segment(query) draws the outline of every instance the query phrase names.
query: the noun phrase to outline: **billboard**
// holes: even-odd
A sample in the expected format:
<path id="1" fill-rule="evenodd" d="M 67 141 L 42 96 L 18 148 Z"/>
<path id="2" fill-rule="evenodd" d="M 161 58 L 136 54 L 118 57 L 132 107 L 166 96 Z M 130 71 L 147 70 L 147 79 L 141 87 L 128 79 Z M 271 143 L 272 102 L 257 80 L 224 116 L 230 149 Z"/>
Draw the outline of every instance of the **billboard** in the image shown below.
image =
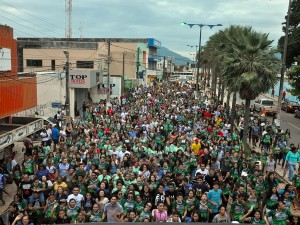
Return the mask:
<path id="1" fill-rule="evenodd" d="M 111 95 L 115 96 L 119 96 L 121 95 L 122 77 L 116 77 L 110 76 L 110 77 Z M 98 94 L 106 94 L 108 89 L 107 86 L 107 77 L 105 76 L 103 80 L 98 86 Z"/>
<path id="2" fill-rule="evenodd" d="M 0 71 L 11 71 L 11 49 L 7 48 L 1 48 L 0 46 Z"/>
<path id="3" fill-rule="evenodd" d="M 70 70 L 69 75 L 69 87 L 72 88 L 91 88 L 98 85 L 101 81 L 102 82 L 103 77 L 100 73 L 99 71 L 91 70 Z"/>

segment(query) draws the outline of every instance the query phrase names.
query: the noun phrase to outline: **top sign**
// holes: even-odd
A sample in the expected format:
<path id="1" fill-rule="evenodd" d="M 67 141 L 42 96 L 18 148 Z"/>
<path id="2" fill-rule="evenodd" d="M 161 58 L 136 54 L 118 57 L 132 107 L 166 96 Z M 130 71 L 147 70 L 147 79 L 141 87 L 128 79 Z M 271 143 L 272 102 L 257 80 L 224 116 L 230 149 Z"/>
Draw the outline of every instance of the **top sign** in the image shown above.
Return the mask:
<path id="1" fill-rule="evenodd" d="M 69 84 L 70 88 L 91 88 L 98 85 L 102 80 L 102 78 L 99 71 L 91 70 L 71 70 L 69 74 Z"/>

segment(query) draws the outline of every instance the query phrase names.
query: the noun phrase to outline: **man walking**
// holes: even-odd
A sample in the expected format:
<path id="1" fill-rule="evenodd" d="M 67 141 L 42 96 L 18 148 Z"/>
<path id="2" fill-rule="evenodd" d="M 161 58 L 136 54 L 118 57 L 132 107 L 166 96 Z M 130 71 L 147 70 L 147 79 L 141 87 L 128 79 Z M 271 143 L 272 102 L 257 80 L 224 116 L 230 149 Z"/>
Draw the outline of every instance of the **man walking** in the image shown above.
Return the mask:
<path id="1" fill-rule="evenodd" d="M 294 174 L 294 170 L 295 172 L 297 162 L 300 162 L 300 156 L 298 152 L 297 153 L 297 149 L 296 147 L 292 147 L 290 151 L 288 153 L 286 157 L 286 161 L 289 167 L 289 181 L 293 181 L 292 180 Z"/>

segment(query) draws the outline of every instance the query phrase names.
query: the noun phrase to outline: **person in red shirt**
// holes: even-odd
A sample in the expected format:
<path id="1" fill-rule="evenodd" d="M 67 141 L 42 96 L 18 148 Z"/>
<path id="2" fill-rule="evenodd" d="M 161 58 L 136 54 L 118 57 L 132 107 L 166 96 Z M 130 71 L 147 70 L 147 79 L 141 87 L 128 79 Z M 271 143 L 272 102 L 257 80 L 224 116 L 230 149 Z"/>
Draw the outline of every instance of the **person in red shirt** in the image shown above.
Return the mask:
<path id="1" fill-rule="evenodd" d="M 113 115 L 114 112 L 113 111 L 109 105 L 107 112 L 107 115 Z"/>
<path id="2" fill-rule="evenodd" d="M 205 111 L 203 114 L 204 118 L 211 118 L 212 114 L 208 111 Z"/>

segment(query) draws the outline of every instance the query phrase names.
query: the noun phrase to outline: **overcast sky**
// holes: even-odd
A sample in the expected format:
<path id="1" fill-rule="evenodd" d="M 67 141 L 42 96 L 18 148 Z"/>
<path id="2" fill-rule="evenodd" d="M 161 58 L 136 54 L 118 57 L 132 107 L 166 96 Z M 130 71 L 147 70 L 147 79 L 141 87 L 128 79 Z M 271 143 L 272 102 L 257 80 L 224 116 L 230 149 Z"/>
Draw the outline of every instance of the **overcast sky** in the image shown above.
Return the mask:
<path id="1" fill-rule="evenodd" d="M 73 37 L 78 37 L 82 34 L 83 37 L 106 38 L 112 37 L 116 38 L 120 37 L 137 38 L 155 38 L 159 40 L 163 46 L 184 55 L 196 51 L 186 45 L 198 45 L 199 39 L 199 26 L 191 28 L 179 25 L 183 21 L 190 23 L 217 24 L 221 23 L 224 27 L 215 27 L 211 30 L 208 26 L 203 28 L 202 37 L 202 43 L 204 44 L 212 34 L 219 29 L 223 29 L 231 25 L 244 25 L 251 26 L 258 31 L 268 33 L 271 40 L 274 40 L 274 45 L 277 45 L 277 40 L 283 35 L 282 28 L 282 23 L 286 14 L 288 6 L 288 0 L 73 0 L 73 10 L 72 19 Z M 0 23 L 9 25 L 15 29 L 15 37 L 65 37 L 65 0 L 0 0 Z M 79 31 L 82 23 L 82 33 Z"/>

